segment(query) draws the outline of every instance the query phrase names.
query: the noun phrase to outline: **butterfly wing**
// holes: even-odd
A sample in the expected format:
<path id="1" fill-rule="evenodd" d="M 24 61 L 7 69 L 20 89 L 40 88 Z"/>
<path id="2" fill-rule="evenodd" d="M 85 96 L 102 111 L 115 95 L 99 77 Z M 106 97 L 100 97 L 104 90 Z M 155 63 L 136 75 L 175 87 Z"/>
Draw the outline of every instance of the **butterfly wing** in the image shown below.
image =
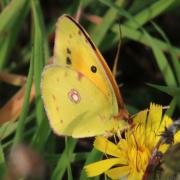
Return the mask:
<path id="1" fill-rule="evenodd" d="M 75 137 L 87 137 L 99 135 L 114 131 L 120 130 L 126 126 L 126 121 L 118 121 L 113 119 L 113 116 L 118 113 L 118 109 L 113 108 L 111 99 L 106 95 L 88 78 L 81 73 L 68 67 L 56 65 L 48 65 L 44 70 L 42 75 L 41 88 L 42 96 L 47 114 L 50 121 L 51 126 L 57 135 L 67 135 Z"/>
<path id="2" fill-rule="evenodd" d="M 81 26 L 80 24 L 76 22 L 73 18 L 67 15 L 65 15 L 60 17 L 56 25 L 56 34 L 54 52 L 54 64 L 67 65 L 73 69 L 80 72 L 85 75 L 107 96 L 110 98 L 115 109 L 119 105 L 120 108 L 123 108 L 123 102 L 120 94 L 119 89 L 114 79 L 110 70 L 101 54 L 96 47 L 86 32 Z"/>

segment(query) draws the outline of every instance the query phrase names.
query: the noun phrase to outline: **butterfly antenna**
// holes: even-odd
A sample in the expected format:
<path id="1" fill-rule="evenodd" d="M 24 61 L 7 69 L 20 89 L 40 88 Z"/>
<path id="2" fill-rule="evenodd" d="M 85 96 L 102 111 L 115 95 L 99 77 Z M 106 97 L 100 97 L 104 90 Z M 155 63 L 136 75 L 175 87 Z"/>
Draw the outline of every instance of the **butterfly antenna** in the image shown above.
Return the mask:
<path id="1" fill-rule="evenodd" d="M 75 19 L 78 23 L 79 22 L 83 11 L 82 4 L 80 1 L 76 14 L 75 15 Z"/>
<path id="2" fill-rule="evenodd" d="M 117 69 L 118 61 L 120 55 L 120 51 L 122 39 L 122 33 L 121 28 L 119 23 L 119 31 L 120 39 L 118 45 L 116 54 L 113 67 L 113 71 L 112 72 L 114 77 L 115 77 L 117 73 Z"/>

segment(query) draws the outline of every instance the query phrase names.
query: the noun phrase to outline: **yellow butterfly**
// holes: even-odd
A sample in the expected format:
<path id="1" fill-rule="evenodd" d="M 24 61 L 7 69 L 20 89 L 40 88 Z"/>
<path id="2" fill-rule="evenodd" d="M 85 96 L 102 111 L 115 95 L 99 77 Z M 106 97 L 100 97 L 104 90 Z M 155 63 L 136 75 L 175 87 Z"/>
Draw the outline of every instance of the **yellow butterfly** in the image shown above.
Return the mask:
<path id="1" fill-rule="evenodd" d="M 128 123 L 121 119 L 126 119 L 129 115 L 127 111 L 125 110 L 123 101 L 120 92 L 111 72 L 102 56 L 82 26 L 71 17 L 67 15 L 63 15 L 58 20 L 56 27 L 55 44 L 54 49 L 53 62 L 54 63 L 45 67 L 42 74 L 41 87 L 42 98 L 44 103 L 45 109 L 52 128 L 56 134 L 71 136 L 76 138 L 85 137 L 89 137 L 99 135 L 105 135 L 110 133 L 114 133 L 126 127 Z"/>

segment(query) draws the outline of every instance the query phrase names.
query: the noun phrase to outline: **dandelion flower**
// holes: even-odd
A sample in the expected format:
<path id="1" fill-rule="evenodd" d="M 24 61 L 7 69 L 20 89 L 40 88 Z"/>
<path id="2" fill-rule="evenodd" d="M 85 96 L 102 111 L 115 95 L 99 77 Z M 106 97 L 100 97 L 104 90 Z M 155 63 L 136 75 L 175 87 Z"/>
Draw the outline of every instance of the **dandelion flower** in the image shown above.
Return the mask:
<path id="1" fill-rule="evenodd" d="M 162 106 L 153 104 L 151 104 L 149 110 L 145 110 L 138 113 L 133 120 L 134 124 L 134 128 L 130 129 L 125 132 L 125 137 L 116 144 L 111 142 L 104 137 L 96 137 L 94 144 L 94 147 L 98 150 L 110 156 L 110 158 L 93 163 L 86 166 L 85 167 L 86 172 L 89 177 L 96 176 L 104 173 L 112 179 L 116 179 L 125 178 L 129 180 L 138 180 L 142 179 L 146 169 L 153 150 L 156 145 L 160 139 L 162 132 L 164 132 L 165 128 L 172 124 L 172 119 L 166 115 L 162 116 Z M 159 146 L 159 151 L 163 153 L 168 149 L 169 145 L 167 144 L 163 144 Z M 180 131 L 174 135 L 174 143 L 177 143 L 180 138 Z"/>

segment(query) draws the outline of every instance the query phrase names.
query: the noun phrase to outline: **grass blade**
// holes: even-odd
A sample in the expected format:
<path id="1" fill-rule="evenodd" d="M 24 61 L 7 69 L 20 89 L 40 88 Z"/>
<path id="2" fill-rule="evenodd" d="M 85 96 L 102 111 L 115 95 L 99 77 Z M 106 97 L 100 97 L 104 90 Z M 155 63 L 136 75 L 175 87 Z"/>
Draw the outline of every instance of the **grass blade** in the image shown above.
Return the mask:
<path id="1" fill-rule="evenodd" d="M 34 40 L 33 39 L 34 45 L 33 55 L 34 67 L 34 78 L 36 93 L 36 105 L 37 121 L 38 125 L 44 119 L 44 115 L 43 104 L 42 104 L 40 88 L 41 74 L 44 64 L 44 44 L 45 34 L 43 26 L 43 22 L 41 14 L 40 6 L 39 1 L 35 0 L 32 0 L 31 3 L 33 17 L 34 27 L 34 36 L 33 34 Z"/>
<path id="2" fill-rule="evenodd" d="M 110 8 L 105 14 L 102 19 L 103 19 L 103 21 L 99 26 L 97 25 L 93 28 L 91 32 L 92 36 L 91 36 L 97 46 L 99 46 L 102 42 L 102 41 L 106 34 L 108 30 L 116 19 L 118 13 L 117 12 L 114 8 Z M 122 5 L 122 1 L 120 0 L 116 0 L 115 4 L 119 6 Z"/>
<path id="3" fill-rule="evenodd" d="M 6 32 L 7 29 L 12 30 L 9 28 L 13 28 L 14 20 L 18 18 L 23 10 L 26 4 L 29 3 L 29 0 L 14 0 L 10 2 L 3 11 L 0 15 L 0 25 L 1 23 L 0 29 L 0 33 L 1 35 Z"/>
<path id="4" fill-rule="evenodd" d="M 180 96 L 180 88 L 173 86 L 165 86 L 157 85 L 149 83 L 146 84 L 149 85 L 149 86 L 154 88 L 160 91 L 170 95 L 171 96 Z"/>
<path id="5" fill-rule="evenodd" d="M 29 102 L 30 98 L 30 94 L 33 81 L 33 66 L 34 64 L 32 59 L 31 58 L 30 65 L 27 81 L 26 86 L 25 96 L 23 104 L 22 111 L 19 118 L 18 122 L 15 136 L 13 142 L 13 146 L 17 144 L 22 140 L 24 127 L 27 114 L 28 110 Z"/>
<path id="6" fill-rule="evenodd" d="M 129 20 L 123 25 L 125 25 L 132 28 L 136 29 L 142 26 L 149 21 L 154 18 L 161 14 L 172 5 L 175 1 L 176 0 L 160 0 L 155 2 L 150 6 L 149 6 L 141 11 L 142 12 L 137 13 L 134 17 L 133 20 Z M 136 22 L 138 23 L 135 23 Z"/>
<path id="7" fill-rule="evenodd" d="M 45 57 L 47 58 L 47 54 L 45 51 L 48 49 L 44 47 L 46 47 L 47 43 L 45 35 L 45 30 L 43 22 L 42 13 L 40 7 L 39 1 L 35 0 L 31 0 L 31 4 L 33 17 L 34 27 L 34 45 L 33 49 L 34 71 L 34 76 L 36 91 L 36 112 L 37 122 L 38 126 L 31 143 L 38 149 L 42 149 L 45 144 L 50 133 L 50 129 L 48 121 L 46 117 L 45 116 L 43 105 L 41 98 L 40 86 L 41 78 L 41 74 L 44 64 L 46 60 Z M 43 130 L 46 129 L 46 131 Z"/>
<path id="8" fill-rule="evenodd" d="M 153 40 L 149 34 L 147 33 L 144 34 L 147 36 L 147 40 L 150 42 L 152 50 L 154 54 L 156 61 L 163 76 L 165 81 L 168 86 L 171 85 L 177 86 L 176 85 L 176 80 L 174 76 L 173 72 L 164 54 L 162 51 Z"/>
<path id="9" fill-rule="evenodd" d="M 152 44 L 148 41 L 147 40 L 147 36 L 142 32 L 138 30 L 135 30 L 124 25 L 121 25 L 122 37 L 127 38 L 146 45 L 150 47 L 151 47 Z M 110 43 L 109 41 L 108 47 L 104 45 L 102 48 L 104 50 L 113 46 L 119 41 L 119 25 L 117 24 L 115 24 L 111 29 L 113 33 L 117 34 L 116 35 L 113 39 L 112 38 Z M 163 41 L 158 39 L 151 36 L 151 38 L 156 45 L 162 50 L 164 51 L 168 51 L 169 50 L 168 45 L 167 43 Z M 176 56 L 176 57 L 180 57 L 180 48 L 173 46 L 174 52 Z"/>
<path id="10" fill-rule="evenodd" d="M 170 107 L 171 108 L 167 109 L 166 114 L 171 117 L 173 114 L 175 110 L 175 108 L 177 104 L 177 98 L 175 97 L 174 96 L 169 105 Z"/>
<path id="11" fill-rule="evenodd" d="M 24 1 L 22 5 L 21 3 L 18 7 L 14 7 L 15 5 L 11 3 L 9 3 L 13 6 L 4 12 L 5 11 L 3 11 L 1 15 L 0 14 L 0 24 L 1 24 L 0 28 L 2 28 L 0 34 L 1 34 L 0 43 L 0 69 L 2 69 L 5 65 L 7 62 L 7 60 L 11 53 L 12 49 L 14 46 L 16 42 L 18 35 L 18 34 L 22 27 L 24 21 L 29 9 L 29 5 L 28 1 Z M 14 9 L 15 12 L 19 10 L 19 6 L 23 6 L 23 10 L 20 14 L 18 13 L 14 16 L 12 17 L 11 22 L 8 22 L 8 18 L 6 23 L 6 18 L 1 20 L 4 16 L 3 14 L 5 13 L 5 16 L 6 16 L 7 16 L 8 12 Z M 5 20 L 5 24 L 11 24 L 11 26 L 6 27 L 6 25 L 3 29 L 3 23 Z M 13 32 L 12 30 L 13 28 Z"/>
<path id="12" fill-rule="evenodd" d="M 67 168 L 68 180 L 73 180 L 72 172 L 71 165 L 71 158 L 70 160 L 72 152 L 69 151 L 70 147 L 69 146 L 69 141 L 68 137 L 65 137 L 65 147 L 66 155 L 68 162 Z"/>
<path id="13" fill-rule="evenodd" d="M 2 147 L 1 142 L 0 145 L 0 179 L 4 179 L 5 171 L 6 164 L 5 163 L 5 159 Z"/>
<path id="14" fill-rule="evenodd" d="M 65 149 L 58 161 L 58 162 L 55 169 L 54 170 L 51 177 L 51 180 L 62 179 L 66 169 L 68 166 L 70 162 L 69 163 L 69 158 L 67 158 L 67 150 Z M 68 156 L 71 157 L 71 153 L 72 155 L 77 142 L 77 140 L 75 140 L 71 138 L 71 139 L 68 140 L 68 148 L 69 146 L 68 152 L 69 150 L 68 154 L 69 152 Z"/>
<path id="15" fill-rule="evenodd" d="M 167 37 L 163 31 L 156 23 L 152 22 L 152 23 L 155 28 L 163 38 L 166 42 L 168 46 L 169 50 L 168 52 L 170 53 L 172 61 L 173 67 L 175 71 L 175 76 L 176 74 L 178 84 L 180 85 L 180 65 L 179 61 L 176 56 L 174 50 L 174 49 L 171 44 Z"/>

